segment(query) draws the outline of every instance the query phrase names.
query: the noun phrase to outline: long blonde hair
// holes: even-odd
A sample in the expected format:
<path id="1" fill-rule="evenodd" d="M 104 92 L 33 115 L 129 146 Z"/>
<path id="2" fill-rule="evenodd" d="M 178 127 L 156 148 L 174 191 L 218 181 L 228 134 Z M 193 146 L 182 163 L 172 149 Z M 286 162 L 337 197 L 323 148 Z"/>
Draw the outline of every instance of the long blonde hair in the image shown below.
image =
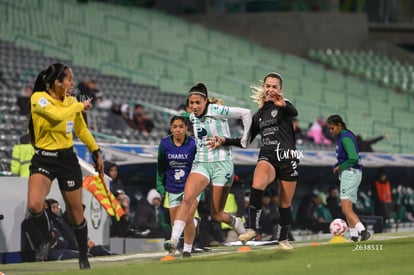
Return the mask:
<path id="1" fill-rule="evenodd" d="M 224 105 L 224 101 L 220 98 L 210 97 L 209 99 L 208 97 L 209 103 L 220 105 Z"/>
<path id="2" fill-rule="evenodd" d="M 282 84 L 283 80 L 282 77 L 279 73 L 275 72 L 270 72 L 272 73 L 268 73 L 264 78 L 261 86 L 258 86 L 254 84 L 253 84 L 249 87 L 252 89 L 252 93 L 251 97 L 253 100 L 253 102 L 257 103 L 260 109 L 264 105 L 266 97 L 263 87 L 263 83 L 265 82 L 268 77 L 276 78 L 280 80 L 280 85 L 282 88 Z"/>

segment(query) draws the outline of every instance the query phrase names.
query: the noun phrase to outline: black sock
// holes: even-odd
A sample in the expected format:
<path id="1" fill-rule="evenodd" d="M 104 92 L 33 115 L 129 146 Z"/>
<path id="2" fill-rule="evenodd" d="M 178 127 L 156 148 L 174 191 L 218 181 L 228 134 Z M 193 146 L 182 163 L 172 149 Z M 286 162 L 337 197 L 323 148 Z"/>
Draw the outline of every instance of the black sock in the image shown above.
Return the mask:
<path id="1" fill-rule="evenodd" d="M 257 231 L 260 227 L 259 223 L 261 211 L 262 209 L 262 199 L 264 191 L 253 188 L 251 190 L 250 200 L 250 204 L 248 209 L 249 221 L 249 225 L 248 227 Z"/>
<path id="2" fill-rule="evenodd" d="M 279 241 L 287 240 L 290 228 L 291 220 L 291 208 L 289 207 L 287 208 L 279 208 L 280 217 L 279 220 L 280 230 Z"/>
<path id="3" fill-rule="evenodd" d="M 38 228 L 42 235 L 44 239 L 43 238 L 42 242 L 46 241 L 50 241 L 52 239 L 50 221 L 46 211 L 42 210 L 40 213 L 36 214 L 30 213 L 30 216 L 33 222 L 37 228 Z"/>
<path id="4" fill-rule="evenodd" d="M 73 227 L 74 233 L 78 244 L 78 248 L 80 256 L 81 257 L 87 257 L 88 247 L 87 243 L 88 241 L 88 232 L 87 223 L 85 219 L 81 224 Z"/>

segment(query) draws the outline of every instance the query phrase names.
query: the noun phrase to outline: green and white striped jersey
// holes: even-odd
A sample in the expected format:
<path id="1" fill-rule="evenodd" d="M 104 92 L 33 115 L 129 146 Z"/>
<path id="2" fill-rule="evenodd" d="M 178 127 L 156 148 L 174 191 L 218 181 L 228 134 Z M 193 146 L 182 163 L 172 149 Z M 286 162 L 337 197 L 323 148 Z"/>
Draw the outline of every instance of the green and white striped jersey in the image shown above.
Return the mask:
<path id="1" fill-rule="evenodd" d="M 212 104 L 208 104 L 206 108 L 208 109 L 202 117 L 196 117 L 192 112 L 189 118 L 193 126 L 194 133 L 197 143 L 197 151 L 195 161 L 200 162 L 211 162 L 227 160 L 232 160 L 231 146 L 220 146 L 214 149 L 212 149 L 207 146 L 210 138 L 217 136 L 226 137 L 231 137 L 227 118 L 242 119 L 243 123 L 243 135 L 241 139 L 241 143 L 244 148 L 247 147 L 249 136 L 249 131 L 252 121 L 252 115 L 249 109 Z"/>

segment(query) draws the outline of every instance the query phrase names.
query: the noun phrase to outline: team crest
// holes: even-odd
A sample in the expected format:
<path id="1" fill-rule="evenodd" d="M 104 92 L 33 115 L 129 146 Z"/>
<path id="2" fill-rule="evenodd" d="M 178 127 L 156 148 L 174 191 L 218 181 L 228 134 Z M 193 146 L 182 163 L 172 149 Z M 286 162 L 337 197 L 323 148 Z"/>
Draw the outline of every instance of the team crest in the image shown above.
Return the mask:
<path id="1" fill-rule="evenodd" d="M 278 113 L 278 110 L 276 109 L 274 110 L 272 110 L 271 115 L 274 119 L 277 115 Z"/>

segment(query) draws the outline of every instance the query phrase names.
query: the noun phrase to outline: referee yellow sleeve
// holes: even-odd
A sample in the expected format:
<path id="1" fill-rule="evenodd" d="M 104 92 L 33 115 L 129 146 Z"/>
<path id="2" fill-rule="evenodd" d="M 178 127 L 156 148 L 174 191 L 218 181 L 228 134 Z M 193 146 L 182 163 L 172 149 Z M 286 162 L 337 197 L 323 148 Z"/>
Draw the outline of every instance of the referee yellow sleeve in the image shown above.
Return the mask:
<path id="1" fill-rule="evenodd" d="M 87 147 L 90 152 L 93 152 L 99 149 L 99 147 L 96 142 L 94 138 L 89 130 L 81 112 L 80 112 L 76 114 L 75 119 L 75 124 L 74 126 L 75 132 L 78 137 Z"/>

